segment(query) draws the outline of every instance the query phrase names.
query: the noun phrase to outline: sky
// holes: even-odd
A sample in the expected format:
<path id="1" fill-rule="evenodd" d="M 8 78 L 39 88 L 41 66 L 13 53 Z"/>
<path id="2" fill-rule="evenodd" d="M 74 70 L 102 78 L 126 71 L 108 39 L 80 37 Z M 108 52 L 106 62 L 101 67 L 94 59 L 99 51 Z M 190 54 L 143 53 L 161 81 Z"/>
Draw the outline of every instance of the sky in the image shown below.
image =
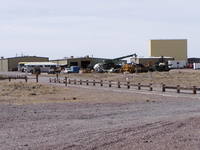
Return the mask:
<path id="1" fill-rule="evenodd" d="M 149 56 L 149 39 L 188 39 L 188 57 L 200 57 L 200 44 L 199 40 L 200 32 L 200 0 L 135 0 L 0 0 L 0 56 L 11 57 L 24 55 L 45 56 L 50 57 L 50 59 L 58 59 L 71 56 L 80 57 L 88 55 L 95 57 L 113 58 L 136 53 L 140 56 Z"/>

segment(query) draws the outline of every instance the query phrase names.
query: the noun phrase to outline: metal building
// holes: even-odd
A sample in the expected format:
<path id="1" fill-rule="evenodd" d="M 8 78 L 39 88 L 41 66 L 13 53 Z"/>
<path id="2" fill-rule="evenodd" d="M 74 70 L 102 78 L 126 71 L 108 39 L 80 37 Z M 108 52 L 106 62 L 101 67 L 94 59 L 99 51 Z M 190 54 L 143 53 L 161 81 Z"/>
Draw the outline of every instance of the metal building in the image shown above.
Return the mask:
<path id="1" fill-rule="evenodd" d="M 44 57 L 30 56 L 24 56 L 20 57 L 16 57 L 6 58 L 1 57 L 0 62 L 0 71 L 2 72 L 13 71 L 17 71 L 18 69 L 18 63 L 21 62 L 48 62 L 49 60 L 49 58 L 48 57 Z"/>
<path id="2" fill-rule="evenodd" d="M 61 66 L 66 67 L 74 66 L 78 66 L 83 69 L 90 67 L 88 66 L 93 67 L 95 64 L 99 63 L 103 63 L 105 61 L 110 60 L 112 59 L 100 58 L 96 58 L 87 56 L 85 57 L 80 57 L 76 58 L 72 57 L 68 58 L 55 60 L 51 60 L 51 62 L 56 63 Z"/>
<path id="3" fill-rule="evenodd" d="M 150 56 L 153 57 L 158 57 L 162 56 L 167 57 L 172 57 L 176 60 L 181 61 L 187 61 L 187 39 L 173 39 L 169 40 L 150 40 Z"/>

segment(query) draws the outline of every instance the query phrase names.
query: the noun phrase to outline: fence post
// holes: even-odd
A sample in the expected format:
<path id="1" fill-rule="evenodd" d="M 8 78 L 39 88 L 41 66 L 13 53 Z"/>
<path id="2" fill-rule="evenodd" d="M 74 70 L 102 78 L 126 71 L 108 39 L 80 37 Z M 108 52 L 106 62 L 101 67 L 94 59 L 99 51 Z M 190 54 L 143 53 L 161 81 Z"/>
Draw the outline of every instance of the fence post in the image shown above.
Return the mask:
<path id="1" fill-rule="evenodd" d="M 80 80 L 80 85 L 82 85 L 82 80 Z"/>
<path id="2" fill-rule="evenodd" d="M 26 75 L 25 77 L 25 81 L 27 84 L 28 80 L 28 77 Z"/>
<path id="3" fill-rule="evenodd" d="M 100 86 L 103 86 L 103 81 L 101 79 L 100 83 Z"/>
<path id="4" fill-rule="evenodd" d="M 54 79 L 54 83 L 58 82 L 57 81 L 55 77 Z"/>
<path id="5" fill-rule="evenodd" d="M 93 80 L 93 86 L 95 86 L 96 82 L 97 81 Z"/>
<path id="6" fill-rule="evenodd" d="M 197 94 L 197 90 L 196 86 L 193 86 L 193 94 Z"/>
<path id="7" fill-rule="evenodd" d="M 67 86 L 67 77 L 65 77 L 65 86 Z"/>
<path id="8" fill-rule="evenodd" d="M 11 77 L 9 77 L 9 82 L 11 82 Z"/>
<path id="9" fill-rule="evenodd" d="M 141 83 L 138 83 L 138 90 L 141 90 Z"/>
<path id="10" fill-rule="evenodd" d="M 162 84 L 162 92 L 165 92 L 166 91 L 166 87 L 165 84 Z"/>
<path id="11" fill-rule="evenodd" d="M 118 81 L 118 88 L 121 88 L 120 83 L 120 81 Z"/>
<path id="12" fill-rule="evenodd" d="M 76 79 L 74 79 L 74 85 L 76 85 Z"/>
<path id="13" fill-rule="evenodd" d="M 37 72 L 36 74 L 36 81 L 38 84 L 39 79 L 38 81 L 39 75 Z"/>
<path id="14" fill-rule="evenodd" d="M 86 80 L 86 85 L 89 85 L 88 80 Z"/>
<path id="15" fill-rule="evenodd" d="M 130 82 L 127 82 L 127 89 L 130 89 Z"/>
<path id="16" fill-rule="evenodd" d="M 71 84 L 71 79 L 68 79 L 68 83 Z"/>
<path id="17" fill-rule="evenodd" d="M 177 93 L 180 93 L 180 85 L 177 85 Z"/>
<path id="18" fill-rule="evenodd" d="M 52 81 L 50 77 L 49 80 L 50 84 Z"/>
<path id="19" fill-rule="evenodd" d="M 150 83 L 149 86 L 149 90 L 152 91 L 153 91 L 152 83 Z"/>
<path id="20" fill-rule="evenodd" d="M 110 80 L 109 83 L 109 87 L 113 86 L 112 85 Z"/>
<path id="21" fill-rule="evenodd" d="M 56 75 L 57 82 L 59 82 L 58 79 L 59 81 L 59 77 L 57 72 Z"/>

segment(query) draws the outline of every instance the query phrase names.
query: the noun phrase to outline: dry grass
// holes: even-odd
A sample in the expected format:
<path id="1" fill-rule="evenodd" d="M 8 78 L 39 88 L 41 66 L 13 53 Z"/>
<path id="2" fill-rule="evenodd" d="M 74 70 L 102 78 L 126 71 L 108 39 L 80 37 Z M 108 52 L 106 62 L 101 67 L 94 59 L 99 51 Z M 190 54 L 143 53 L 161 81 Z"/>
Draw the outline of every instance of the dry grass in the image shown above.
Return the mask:
<path id="1" fill-rule="evenodd" d="M 49 86 L 40 84 L 33 83 L 17 82 L 2 82 L 0 85 L 0 96 L 12 96 L 16 97 L 31 96 L 39 95 L 50 94 L 55 94 L 59 89 L 53 86 Z"/>
<path id="2" fill-rule="evenodd" d="M 61 88 L 54 86 L 47 85 L 34 83 L 29 83 L 14 81 L 16 82 L 1 81 L 0 84 L 0 101 L 1 103 L 10 104 L 14 104 L 18 105 L 29 104 L 46 103 L 53 102 L 57 103 L 58 102 L 64 102 L 64 98 L 59 97 L 66 89 Z"/>
<path id="3" fill-rule="evenodd" d="M 131 82 L 146 84 L 152 83 L 155 85 L 159 85 L 163 83 L 167 85 L 179 85 L 187 87 L 190 86 L 196 86 L 200 87 L 200 71 L 196 70 L 186 69 L 182 69 L 184 70 L 172 70 L 168 72 L 150 72 L 146 73 L 130 74 L 125 74 L 117 73 L 119 74 L 113 73 L 96 73 L 76 74 L 60 75 L 62 76 L 66 76 L 70 78 L 94 80 L 104 80 L 121 81 L 127 81 L 127 79 Z"/>

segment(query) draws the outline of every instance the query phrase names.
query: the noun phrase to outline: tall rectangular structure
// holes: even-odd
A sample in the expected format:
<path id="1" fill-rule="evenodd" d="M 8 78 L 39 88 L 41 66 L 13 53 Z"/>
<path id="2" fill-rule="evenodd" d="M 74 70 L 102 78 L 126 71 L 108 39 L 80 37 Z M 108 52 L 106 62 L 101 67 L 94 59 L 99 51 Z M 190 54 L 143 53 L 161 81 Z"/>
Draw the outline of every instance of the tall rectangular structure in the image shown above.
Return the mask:
<path id="1" fill-rule="evenodd" d="M 173 39 L 169 40 L 150 40 L 150 56 L 153 57 L 158 57 L 163 56 L 168 57 L 172 57 L 176 60 L 183 60 L 187 61 L 187 39 Z"/>

